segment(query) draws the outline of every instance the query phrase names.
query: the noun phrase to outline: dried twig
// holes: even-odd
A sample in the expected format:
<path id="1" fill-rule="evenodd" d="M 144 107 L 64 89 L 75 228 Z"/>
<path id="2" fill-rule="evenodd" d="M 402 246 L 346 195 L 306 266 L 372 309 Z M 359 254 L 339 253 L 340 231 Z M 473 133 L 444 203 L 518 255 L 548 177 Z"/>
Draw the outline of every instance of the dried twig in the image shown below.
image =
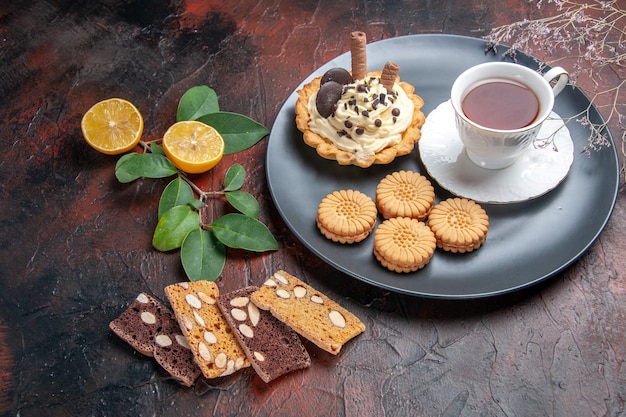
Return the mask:
<path id="1" fill-rule="evenodd" d="M 588 142 L 584 150 L 590 152 L 611 145 L 606 134 L 609 125 L 618 129 L 622 155 L 626 155 L 626 10 L 619 7 L 617 0 L 591 0 L 588 4 L 573 0 L 537 0 L 537 7 L 550 6 L 555 8 L 556 14 L 547 17 L 522 21 L 494 28 L 486 38 L 488 42 L 487 49 L 496 52 L 496 45 L 510 45 L 503 55 L 516 61 L 517 50 L 530 55 L 542 56 L 543 61 L 539 63 L 539 70 L 544 64 L 553 65 L 563 62 L 573 63 L 569 69 L 570 75 L 570 83 L 582 89 L 605 119 L 603 123 L 593 122 L 590 116 L 591 106 L 572 116 L 565 119 L 566 124 L 574 120 L 588 128 L 590 133 Z M 615 87 L 599 90 L 601 80 L 618 80 Z M 542 147 L 550 144 L 543 142 Z"/>

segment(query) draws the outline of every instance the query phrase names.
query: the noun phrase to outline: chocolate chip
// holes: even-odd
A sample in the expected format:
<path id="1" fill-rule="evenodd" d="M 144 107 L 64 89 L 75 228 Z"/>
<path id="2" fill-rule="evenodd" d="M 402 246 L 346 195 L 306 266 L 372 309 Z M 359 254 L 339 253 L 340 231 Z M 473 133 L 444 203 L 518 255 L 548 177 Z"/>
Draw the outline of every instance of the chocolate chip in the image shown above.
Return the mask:
<path id="1" fill-rule="evenodd" d="M 352 128 L 353 125 L 351 121 L 350 120 L 346 120 L 344 123 L 345 127 L 349 129 Z"/>
<path id="2" fill-rule="evenodd" d="M 399 116 L 400 114 L 400 109 L 398 108 L 394 108 L 392 111 L 392 115 L 395 116 Z"/>
<path id="3" fill-rule="evenodd" d="M 357 135 L 362 135 L 364 133 L 364 129 L 362 128 L 357 128 L 355 132 L 356 132 Z"/>
<path id="4" fill-rule="evenodd" d="M 341 98 L 342 90 L 342 85 L 334 81 L 329 81 L 320 86 L 316 99 L 316 107 L 319 113 L 322 117 L 327 118 L 333 114 L 337 107 L 337 101 Z"/>
<path id="5" fill-rule="evenodd" d="M 332 68 L 325 73 L 322 77 L 320 82 L 322 85 L 330 81 L 336 82 L 342 85 L 352 84 L 354 81 L 350 73 L 346 70 L 342 68 Z"/>
<path id="6" fill-rule="evenodd" d="M 375 122 L 375 126 L 377 127 L 381 127 L 382 123 L 382 120 L 380 119 L 376 119 Z"/>

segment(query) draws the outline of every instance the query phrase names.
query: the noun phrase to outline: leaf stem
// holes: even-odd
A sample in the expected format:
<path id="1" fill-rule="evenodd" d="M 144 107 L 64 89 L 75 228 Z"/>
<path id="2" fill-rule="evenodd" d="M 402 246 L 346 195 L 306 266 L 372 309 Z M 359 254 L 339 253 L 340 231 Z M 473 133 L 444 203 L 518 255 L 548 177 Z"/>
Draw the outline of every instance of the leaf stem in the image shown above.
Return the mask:
<path id="1" fill-rule="evenodd" d="M 204 203 L 212 196 L 220 195 L 224 195 L 226 193 L 223 191 L 204 191 L 193 182 L 184 172 L 179 170 L 179 177 L 189 184 L 192 189 L 198 194 L 200 200 Z"/>
<path id="2" fill-rule="evenodd" d="M 151 142 L 140 140 L 139 144 L 143 149 L 143 153 L 147 153 L 150 152 L 150 144 Z"/>

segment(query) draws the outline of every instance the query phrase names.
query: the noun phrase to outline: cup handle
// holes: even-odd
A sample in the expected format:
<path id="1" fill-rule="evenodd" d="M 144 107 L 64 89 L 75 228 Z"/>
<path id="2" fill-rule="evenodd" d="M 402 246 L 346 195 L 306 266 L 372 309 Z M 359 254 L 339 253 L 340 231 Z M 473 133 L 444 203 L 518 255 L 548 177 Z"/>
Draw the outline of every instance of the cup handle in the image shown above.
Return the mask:
<path id="1" fill-rule="evenodd" d="M 567 84 L 569 80 L 569 76 L 567 71 L 561 67 L 554 67 L 543 75 L 544 79 L 549 83 L 555 80 L 557 80 L 552 88 L 555 98 L 564 88 Z"/>

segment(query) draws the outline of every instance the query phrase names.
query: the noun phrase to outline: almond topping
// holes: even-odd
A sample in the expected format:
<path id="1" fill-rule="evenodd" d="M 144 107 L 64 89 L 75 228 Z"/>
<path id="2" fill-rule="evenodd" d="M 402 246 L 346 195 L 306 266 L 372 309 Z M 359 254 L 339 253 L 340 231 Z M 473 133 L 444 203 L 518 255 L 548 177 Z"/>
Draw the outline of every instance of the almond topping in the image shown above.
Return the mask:
<path id="1" fill-rule="evenodd" d="M 210 344 L 214 344 L 217 343 L 217 338 L 214 333 L 207 331 L 205 331 L 203 335 L 205 341 Z"/>
<path id="2" fill-rule="evenodd" d="M 215 366 L 221 369 L 225 367 L 227 364 L 227 357 L 225 353 L 221 352 L 217 354 L 215 358 Z"/>
<path id="3" fill-rule="evenodd" d="M 175 337 L 176 340 L 179 345 L 188 349 L 190 349 L 191 348 L 187 340 L 184 336 L 180 334 L 176 334 Z"/>
<path id="4" fill-rule="evenodd" d="M 141 293 L 137 296 L 136 300 L 144 304 L 149 302 L 148 298 L 145 293 Z"/>
<path id="5" fill-rule="evenodd" d="M 199 298 L 192 294 L 186 294 L 185 299 L 188 304 L 192 307 L 197 309 L 201 309 L 202 304 Z"/>
<path id="6" fill-rule="evenodd" d="M 230 312 L 233 318 L 234 318 L 239 321 L 244 321 L 247 319 L 247 315 L 246 312 L 238 308 L 232 308 Z"/>
<path id="7" fill-rule="evenodd" d="M 245 361 L 244 357 L 238 357 L 235 361 L 235 369 L 238 370 L 242 368 L 245 364 Z"/>
<path id="8" fill-rule="evenodd" d="M 346 324 L 346 322 L 344 316 L 339 312 L 335 310 L 331 310 L 329 314 L 329 318 L 333 325 L 337 327 L 344 328 L 345 328 Z"/>
<path id="9" fill-rule="evenodd" d="M 288 284 L 288 280 L 280 274 L 275 272 L 274 277 L 283 284 L 286 285 Z"/>
<path id="10" fill-rule="evenodd" d="M 191 330 L 194 326 L 193 322 L 189 317 L 185 316 L 183 316 L 182 319 L 184 326 L 187 330 Z"/>
<path id="11" fill-rule="evenodd" d="M 243 307 L 247 305 L 249 301 L 248 297 L 240 296 L 241 297 L 236 297 L 231 300 L 230 303 L 233 307 Z"/>
<path id="12" fill-rule="evenodd" d="M 216 299 L 213 297 L 201 291 L 200 290 L 197 294 L 197 295 L 201 300 L 207 304 L 212 305 L 213 305 L 216 303 Z"/>
<path id="13" fill-rule="evenodd" d="M 205 327 L 206 327 L 205 321 L 204 320 L 201 316 L 200 314 L 199 314 L 195 311 L 193 311 L 193 314 L 196 321 L 200 326 Z"/>
<path id="14" fill-rule="evenodd" d="M 183 288 L 185 289 L 189 289 L 187 288 L 189 287 L 188 282 L 179 282 L 178 285 Z"/>
<path id="15" fill-rule="evenodd" d="M 318 295 L 314 295 L 312 296 L 311 297 L 311 301 L 318 304 L 322 304 L 324 303 L 323 299 L 319 296 Z"/>
<path id="16" fill-rule="evenodd" d="M 172 341 L 170 337 L 166 335 L 162 334 L 155 336 L 155 342 L 159 345 L 163 347 L 166 347 L 172 345 Z"/>
<path id="17" fill-rule="evenodd" d="M 290 297 L 290 296 L 289 292 L 283 289 L 277 289 L 276 292 L 277 296 L 284 299 L 289 299 Z"/>
<path id="18" fill-rule="evenodd" d="M 227 363 L 226 370 L 220 375 L 222 376 L 226 376 L 231 374 L 234 373 L 235 369 L 235 364 L 233 360 L 229 360 Z"/>
<path id="19" fill-rule="evenodd" d="M 260 319 L 260 313 L 258 307 L 253 303 L 249 303 L 248 306 L 248 312 L 250 319 L 252 325 L 255 326 L 257 325 Z"/>
<path id="20" fill-rule="evenodd" d="M 254 350 L 253 354 L 256 359 L 261 362 L 263 362 L 265 359 L 264 355 L 262 353 L 255 351 Z"/>
<path id="21" fill-rule="evenodd" d="M 201 341 L 198 345 L 198 352 L 201 358 L 208 362 L 212 361 L 212 356 L 207 346 Z"/>
<path id="22" fill-rule="evenodd" d="M 144 323 L 148 324 L 152 324 L 156 323 L 156 318 L 154 314 L 146 311 L 141 313 L 141 319 Z"/>
<path id="23" fill-rule="evenodd" d="M 302 298 L 306 295 L 307 291 L 305 287 L 301 286 L 298 285 L 293 288 L 293 291 L 296 298 Z"/>
<path id="24" fill-rule="evenodd" d="M 253 338 L 254 334 L 254 333 L 251 327 L 246 324 L 240 324 L 239 327 L 239 331 L 245 336 L 249 338 Z"/>
<path id="25" fill-rule="evenodd" d="M 276 287 L 277 285 L 275 281 L 270 278 L 265 281 L 263 285 L 265 286 L 272 287 Z"/>

